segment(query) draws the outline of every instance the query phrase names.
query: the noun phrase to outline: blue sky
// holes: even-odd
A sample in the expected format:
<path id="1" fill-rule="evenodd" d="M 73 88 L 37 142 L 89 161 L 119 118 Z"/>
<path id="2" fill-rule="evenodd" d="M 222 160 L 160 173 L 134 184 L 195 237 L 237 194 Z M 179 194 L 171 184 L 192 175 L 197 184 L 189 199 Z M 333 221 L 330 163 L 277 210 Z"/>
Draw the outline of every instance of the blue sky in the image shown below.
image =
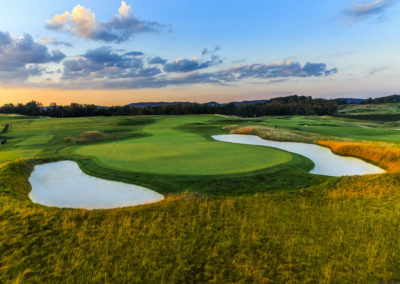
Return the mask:
<path id="1" fill-rule="evenodd" d="M 45 101 L 58 101 L 57 92 L 62 92 L 63 101 L 117 104 L 148 100 L 191 100 L 201 102 L 211 100 L 221 101 L 255 99 L 294 94 L 322 97 L 371 97 L 388 95 L 399 91 L 400 59 L 398 52 L 400 45 L 400 4 L 395 0 L 335 1 L 209 1 L 172 0 L 166 1 L 75 1 L 15 0 L 2 3 L 0 33 L 0 102 L 40 98 Z M 95 94 L 104 91 L 110 96 Z"/>

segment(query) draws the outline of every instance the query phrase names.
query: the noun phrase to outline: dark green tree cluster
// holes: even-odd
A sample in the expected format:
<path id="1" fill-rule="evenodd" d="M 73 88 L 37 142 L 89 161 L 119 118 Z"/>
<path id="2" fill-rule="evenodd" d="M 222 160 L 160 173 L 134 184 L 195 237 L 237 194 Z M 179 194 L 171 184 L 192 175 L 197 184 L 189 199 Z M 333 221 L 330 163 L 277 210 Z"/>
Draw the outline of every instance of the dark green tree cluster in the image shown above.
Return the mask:
<path id="1" fill-rule="evenodd" d="M 375 104 L 392 103 L 399 103 L 400 101 L 400 95 L 395 94 L 393 95 L 384 97 L 376 98 L 369 98 L 364 101 L 363 104 Z"/>
<path id="2" fill-rule="evenodd" d="M 300 96 L 292 96 L 288 97 L 276 98 L 260 103 L 253 103 L 249 104 L 237 103 L 220 104 L 212 103 L 201 104 L 195 103 L 179 103 L 171 105 L 153 106 L 149 106 L 142 108 L 133 107 L 128 105 L 124 106 L 103 107 L 90 104 L 85 104 L 71 103 L 70 105 L 62 106 L 52 103 L 49 107 L 45 107 L 40 103 L 33 101 L 23 104 L 6 104 L 0 107 L 0 113 L 13 113 L 25 115 L 59 117 L 107 116 L 128 115 L 177 115 L 200 114 L 212 114 L 235 115 L 245 117 L 272 116 L 273 115 L 333 115 L 337 110 L 337 102 L 323 99 L 314 99 L 310 97 Z"/>

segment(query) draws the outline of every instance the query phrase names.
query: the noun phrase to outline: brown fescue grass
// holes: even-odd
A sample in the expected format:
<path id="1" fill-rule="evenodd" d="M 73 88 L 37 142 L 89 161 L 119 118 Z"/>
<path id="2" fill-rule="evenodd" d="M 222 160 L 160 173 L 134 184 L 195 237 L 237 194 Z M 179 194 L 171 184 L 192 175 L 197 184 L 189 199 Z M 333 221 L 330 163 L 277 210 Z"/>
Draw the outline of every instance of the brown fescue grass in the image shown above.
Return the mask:
<path id="1" fill-rule="evenodd" d="M 50 208 L 32 204 L 27 197 L 30 190 L 27 180 L 32 165 L 21 164 L 4 167 L 0 173 L 0 283 L 211 283 L 314 283 L 318 282 L 337 283 L 358 283 L 397 282 L 400 278 L 400 243 L 398 239 L 400 228 L 400 201 L 399 176 L 394 174 L 362 177 L 345 177 L 299 193 L 255 194 L 237 197 L 211 197 L 182 194 L 170 196 L 160 203 L 124 209 L 87 211 Z M 386 189 L 380 193 L 380 186 Z"/>
<path id="2" fill-rule="evenodd" d="M 397 256 L 400 251 L 396 230 L 400 230 L 400 225 L 392 209 L 364 200 L 329 199 L 296 196 L 276 197 L 261 194 L 257 196 L 229 198 L 204 198 L 181 196 L 154 205 L 106 211 L 61 210 L 30 206 L 14 211 L 1 221 L 1 259 L 0 278 L 5 283 L 16 280 L 46 283 L 52 282 L 153 283 L 221 283 L 244 282 L 260 283 L 309 282 L 350 282 L 389 281 L 398 278 Z M 371 211 L 369 205 L 380 210 Z"/>
<path id="3" fill-rule="evenodd" d="M 320 140 L 316 142 L 323 146 L 329 147 L 334 153 L 342 155 L 358 157 L 371 162 L 380 166 L 384 168 L 389 172 L 395 173 L 400 171 L 400 148 L 397 144 L 382 142 L 347 142 L 327 140 Z"/>
<path id="4" fill-rule="evenodd" d="M 275 128 L 263 126 L 247 126 L 231 125 L 223 128 L 223 129 L 227 131 L 231 134 L 241 134 L 256 135 L 264 139 L 278 141 L 283 141 L 302 142 L 311 143 L 316 140 L 322 138 L 311 133 L 306 133 L 299 131 L 291 130 L 280 128 Z"/>
<path id="5" fill-rule="evenodd" d="M 394 174 L 383 174 L 381 175 L 370 175 L 362 177 L 363 178 L 353 176 L 351 177 L 346 177 L 342 178 L 339 182 L 331 184 L 329 187 L 328 196 L 334 198 L 364 198 L 385 199 L 389 199 L 398 198 L 400 194 L 400 179 L 398 175 Z"/>

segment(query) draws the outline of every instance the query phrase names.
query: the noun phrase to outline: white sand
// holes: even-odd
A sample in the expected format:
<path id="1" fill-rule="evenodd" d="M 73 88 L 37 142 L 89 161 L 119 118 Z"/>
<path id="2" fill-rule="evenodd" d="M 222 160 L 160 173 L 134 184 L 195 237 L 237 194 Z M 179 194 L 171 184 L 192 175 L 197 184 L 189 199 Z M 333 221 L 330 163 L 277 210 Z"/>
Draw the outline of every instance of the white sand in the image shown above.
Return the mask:
<path id="1" fill-rule="evenodd" d="M 312 144 L 289 142 L 280 142 L 261 139 L 260 137 L 251 135 L 228 134 L 230 135 L 216 135 L 211 137 L 218 141 L 244 144 L 266 146 L 280 149 L 302 155 L 308 158 L 314 162 L 315 166 L 309 173 L 331 176 L 360 175 L 384 173 L 384 170 L 357 158 L 340 156 L 335 154 L 328 148 Z"/>
<path id="2" fill-rule="evenodd" d="M 160 201 L 165 197 L 151 190 L 139 186 L 118 182 L 111 181 L 89 176 L 82 172 L 77 164 L 71 161 L 62 161 L 35 166 L 34 170 L 29 179 L 32 189 L 29 196 L 32 201 L 41 205 L 65 208 L 102 209 L 107 209 L 132 206 L 146 204 Z"/>

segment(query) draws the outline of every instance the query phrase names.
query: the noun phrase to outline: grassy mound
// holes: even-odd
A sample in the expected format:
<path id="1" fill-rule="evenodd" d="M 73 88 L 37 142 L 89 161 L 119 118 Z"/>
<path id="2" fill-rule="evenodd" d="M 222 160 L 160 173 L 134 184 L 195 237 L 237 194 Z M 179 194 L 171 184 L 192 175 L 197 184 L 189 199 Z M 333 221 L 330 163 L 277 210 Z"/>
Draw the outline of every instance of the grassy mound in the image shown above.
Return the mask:
<path id="1" fill-rule="evenodd" d="M 300 131 L 283 129 L 263 126 L 248 126 L 233 125 L 225 127 L 224 126 L 224 130 L 228 130 L 230 134 L 241 134 L 256 135 L 264 139 L 276 141 L 298 142 L 302 142 L 311 143 L 320 136 L 302 132 Z"/>
<path id="2" fill-rule="evenodd" d="M 108 138 L 108 135 L 102 132 L 98 131 L 86 131 L 74 136 L 72 136 L 65 138 L 65 141 L 71 143 L 83 143 L 99 141 L 103 140 Z"/>

